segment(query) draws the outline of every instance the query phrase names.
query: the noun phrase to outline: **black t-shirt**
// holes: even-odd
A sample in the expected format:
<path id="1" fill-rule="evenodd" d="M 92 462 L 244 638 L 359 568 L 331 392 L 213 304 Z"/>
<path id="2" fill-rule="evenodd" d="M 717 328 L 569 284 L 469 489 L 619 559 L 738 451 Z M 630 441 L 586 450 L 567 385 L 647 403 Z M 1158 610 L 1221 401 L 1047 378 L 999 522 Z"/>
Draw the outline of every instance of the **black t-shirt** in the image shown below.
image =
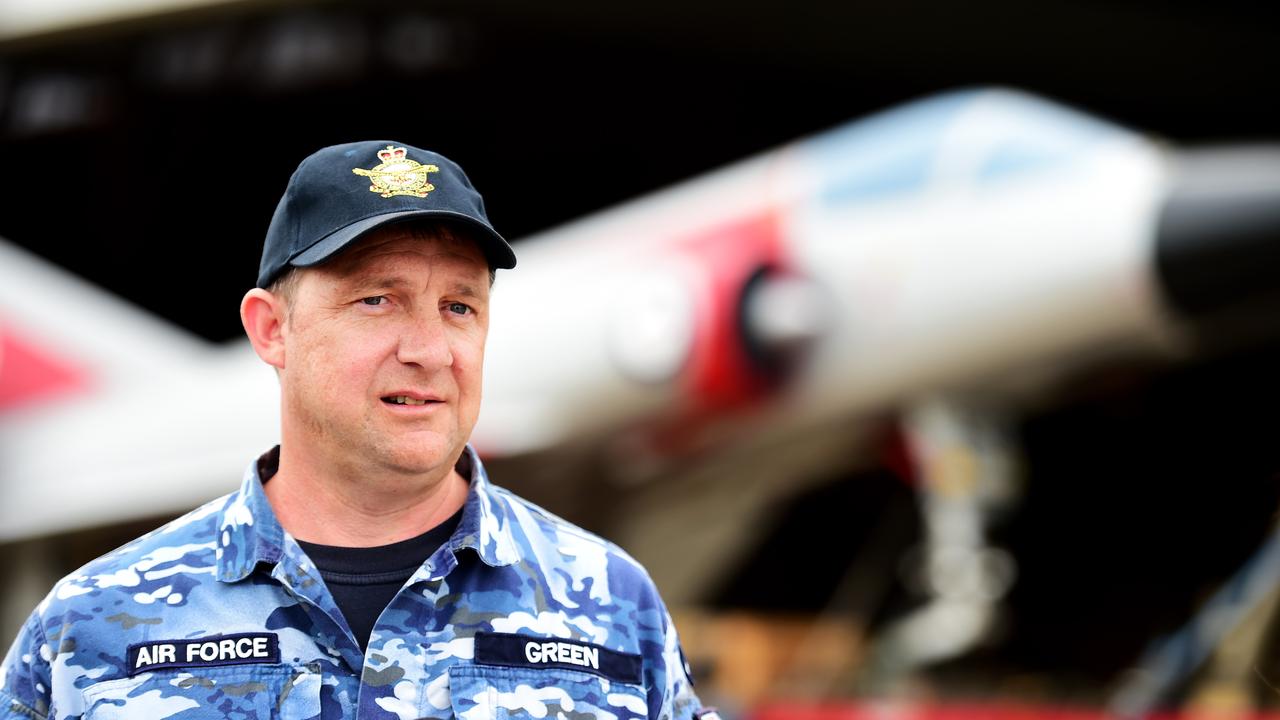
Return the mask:
<path id="1" fill-rule="evenodd" d="M 461 520 L 463 509 L 459 511 L 439 525 L 413 538 L 380 547 L 352 548 L 323 545 L 299 541 L 300 546 L 315 565 L 362 650 L 366 649 L 369 636 L 378 618 L 402 586 L 430 556 L 449 539 Z M 259 476 L 265 484 L 278 472 L 279 450 L 278 445 L 259 459 Z M 470 457 L 464 451 L 455 468 L 464 478 L 471 478 Z"/>
<path id="2" fill-rule="evenodd" d="M 315 565 L 362 650 L 366 649 L 369 637 L 378 618 L 394 596 L 425 560 L 448 540 L 460 521 L 463 510 L 459 509 L 454 515 L 439 525 L 418 536 L 389 545 L 357 548 L 331 546 L 299 541 L 300 546 Z"/>

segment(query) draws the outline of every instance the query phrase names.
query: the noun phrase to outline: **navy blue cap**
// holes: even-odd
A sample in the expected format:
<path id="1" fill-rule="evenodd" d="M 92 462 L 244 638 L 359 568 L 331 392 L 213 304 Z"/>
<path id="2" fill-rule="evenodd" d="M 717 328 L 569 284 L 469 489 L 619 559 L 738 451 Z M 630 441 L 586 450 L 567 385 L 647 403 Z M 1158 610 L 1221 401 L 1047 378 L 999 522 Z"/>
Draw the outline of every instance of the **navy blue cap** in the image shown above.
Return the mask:
<path id="1" fill-rule="evenodd" d="M 442 155 L 393 141 L 366 141 L 325 147 L 303 160 L 293 174 L 273 216 L 265 239 L 257 286 L 264 289 L 291 267 L 306 267 L 320 264 L 366 233 L 387 224 L 422 218 L 456 223 L 474 231 L 468 234 L 477 242 L 491 268 L 512 269 L 517 261 L 509 244 L 490 226 L 482 199 L 459 166 Z"/>

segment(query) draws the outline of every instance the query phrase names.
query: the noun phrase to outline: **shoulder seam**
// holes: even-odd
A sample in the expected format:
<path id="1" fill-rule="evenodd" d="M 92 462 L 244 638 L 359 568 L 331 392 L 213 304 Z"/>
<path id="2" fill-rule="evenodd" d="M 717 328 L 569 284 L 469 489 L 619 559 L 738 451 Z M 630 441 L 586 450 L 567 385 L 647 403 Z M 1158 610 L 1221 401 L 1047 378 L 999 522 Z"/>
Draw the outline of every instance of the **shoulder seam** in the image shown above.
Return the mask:
<path id="1" fill-rule="evenodd" d="M 49 647 L 47 635 L 43 621 L 43 614 L 37 610 L 31 614 L 31 620 L 36 641 L 35 652 L 39 655 L 40 648 Z M 45 720 L 45 716 L 38 713 L 10 696 L 8 696 L 9 701 L 18 707 L 20 711 L 29 713 L 34 720 Z M 52 704 L 52 686 L 47 690 L 50 694 L 49 700 Z M 51 647 L 49 653 L 55 655 Z M 4 690 L 0 690 L 1 695 Z"/>
<path id="2" fill-rule="evenodd" d="M 43 619 L 42 614 L 38 612 L 34 612 L 32 615 L 34 629 L 38 634 L 38 638 L 39 643 L 36 647 L 47 646 L 48 644 L 47 634 L 43 625 Z"/>
<path id="3" fill-rule="evenodd" d="M 598 545 L 625 561 L 640 572 L 643 577 L 652 582 L 652 579 L 647 569 L 625 549 L 616 543 L 600 535 L 579 526 L 505 488 L 491 485 L 492 494 L 500 496 L 503 503 L 518 504 L 555 526 L 558 531 L 562 531 Z M 508 505 L 507 512 L 511 511 Z"/>
<path id="4" fill-rule="evenodd" d="M 576 525 L 551 511 L 518 495 L 504 488 L 495 488 L 508 503 L 518 503 L 561 529 L 583 537 L 620 550 L 615 544 L 599 535 Z"/>
<path id="5" fill-rule="evenodd" d="M 28 618 L 27 623 L 31 625 L 36 641 L 35 648 L 37 652 L 39 648 L 48 645 L 47 634 L 43 624 L 43 613 L 38 605 Z M 56 584 L 54 589 L 50 591 L 50 597 L 57 590 Z M 3 689 L 0 689 L 0 693 L 3 693 Z M 45 604 L 43 600 L 41 604 Z"/>
<path id="6" fill-rule="evenodd" d="M 201 520 L 220 517 L 230 499 L 235 493 L 233 492 L 204 502 L 180 516 L 174 518 L 90 560 L 61 578 L 55 583 L 54 590 L 63 583 L 81 575 L 88 575 L 90 569 L 100 564 L 107 567 L 116 567 L 113 563 L 128 553 L 142 549 L 146 543 L 159 540 L 165 531 L 192 515 L 217 504 L 217 509 L 207 513 Z M 215 521 L 212 550 L 216 550 L 217 530 Z"/>

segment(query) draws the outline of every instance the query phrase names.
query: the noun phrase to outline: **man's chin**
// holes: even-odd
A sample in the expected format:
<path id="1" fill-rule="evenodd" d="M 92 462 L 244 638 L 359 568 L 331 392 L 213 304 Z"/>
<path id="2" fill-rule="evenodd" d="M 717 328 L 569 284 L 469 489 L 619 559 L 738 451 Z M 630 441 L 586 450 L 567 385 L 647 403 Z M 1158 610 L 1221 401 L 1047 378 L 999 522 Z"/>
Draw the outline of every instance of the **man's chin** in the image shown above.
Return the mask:
<path id="1" fill-rule="evenodd" d="M 419 475 L 446 472 L 455 460 L 455 449 L 441 444 L 426 443 L 402 447 L 387 448 L 379 455 L 378 462 L 385 468 L 399 474 L 410 475 Z"/>

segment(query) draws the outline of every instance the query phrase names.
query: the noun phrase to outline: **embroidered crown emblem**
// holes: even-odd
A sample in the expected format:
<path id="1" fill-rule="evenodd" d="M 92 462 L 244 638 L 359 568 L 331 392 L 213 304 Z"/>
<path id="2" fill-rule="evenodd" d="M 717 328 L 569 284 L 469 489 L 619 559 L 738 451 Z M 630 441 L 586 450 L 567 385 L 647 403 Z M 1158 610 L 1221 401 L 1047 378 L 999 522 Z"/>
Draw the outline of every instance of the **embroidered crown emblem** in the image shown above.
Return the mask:
<path id="1" fill-rule="evenodd" d="M 357 175 L 369 178 L 371 183 L 369 190 L 379 194 L 385 198 L 401 195 L 423 198 L 435 188 L 428 180 L 428 173 L 440 171 L 437 166 L 429 164 L 424 165 L 406 157 L 406 148 L 388 145 L 386 149 L 378 151 L 377 156 L 381 162 L 371 169 L 353 168 L 352 172 Z"/>

